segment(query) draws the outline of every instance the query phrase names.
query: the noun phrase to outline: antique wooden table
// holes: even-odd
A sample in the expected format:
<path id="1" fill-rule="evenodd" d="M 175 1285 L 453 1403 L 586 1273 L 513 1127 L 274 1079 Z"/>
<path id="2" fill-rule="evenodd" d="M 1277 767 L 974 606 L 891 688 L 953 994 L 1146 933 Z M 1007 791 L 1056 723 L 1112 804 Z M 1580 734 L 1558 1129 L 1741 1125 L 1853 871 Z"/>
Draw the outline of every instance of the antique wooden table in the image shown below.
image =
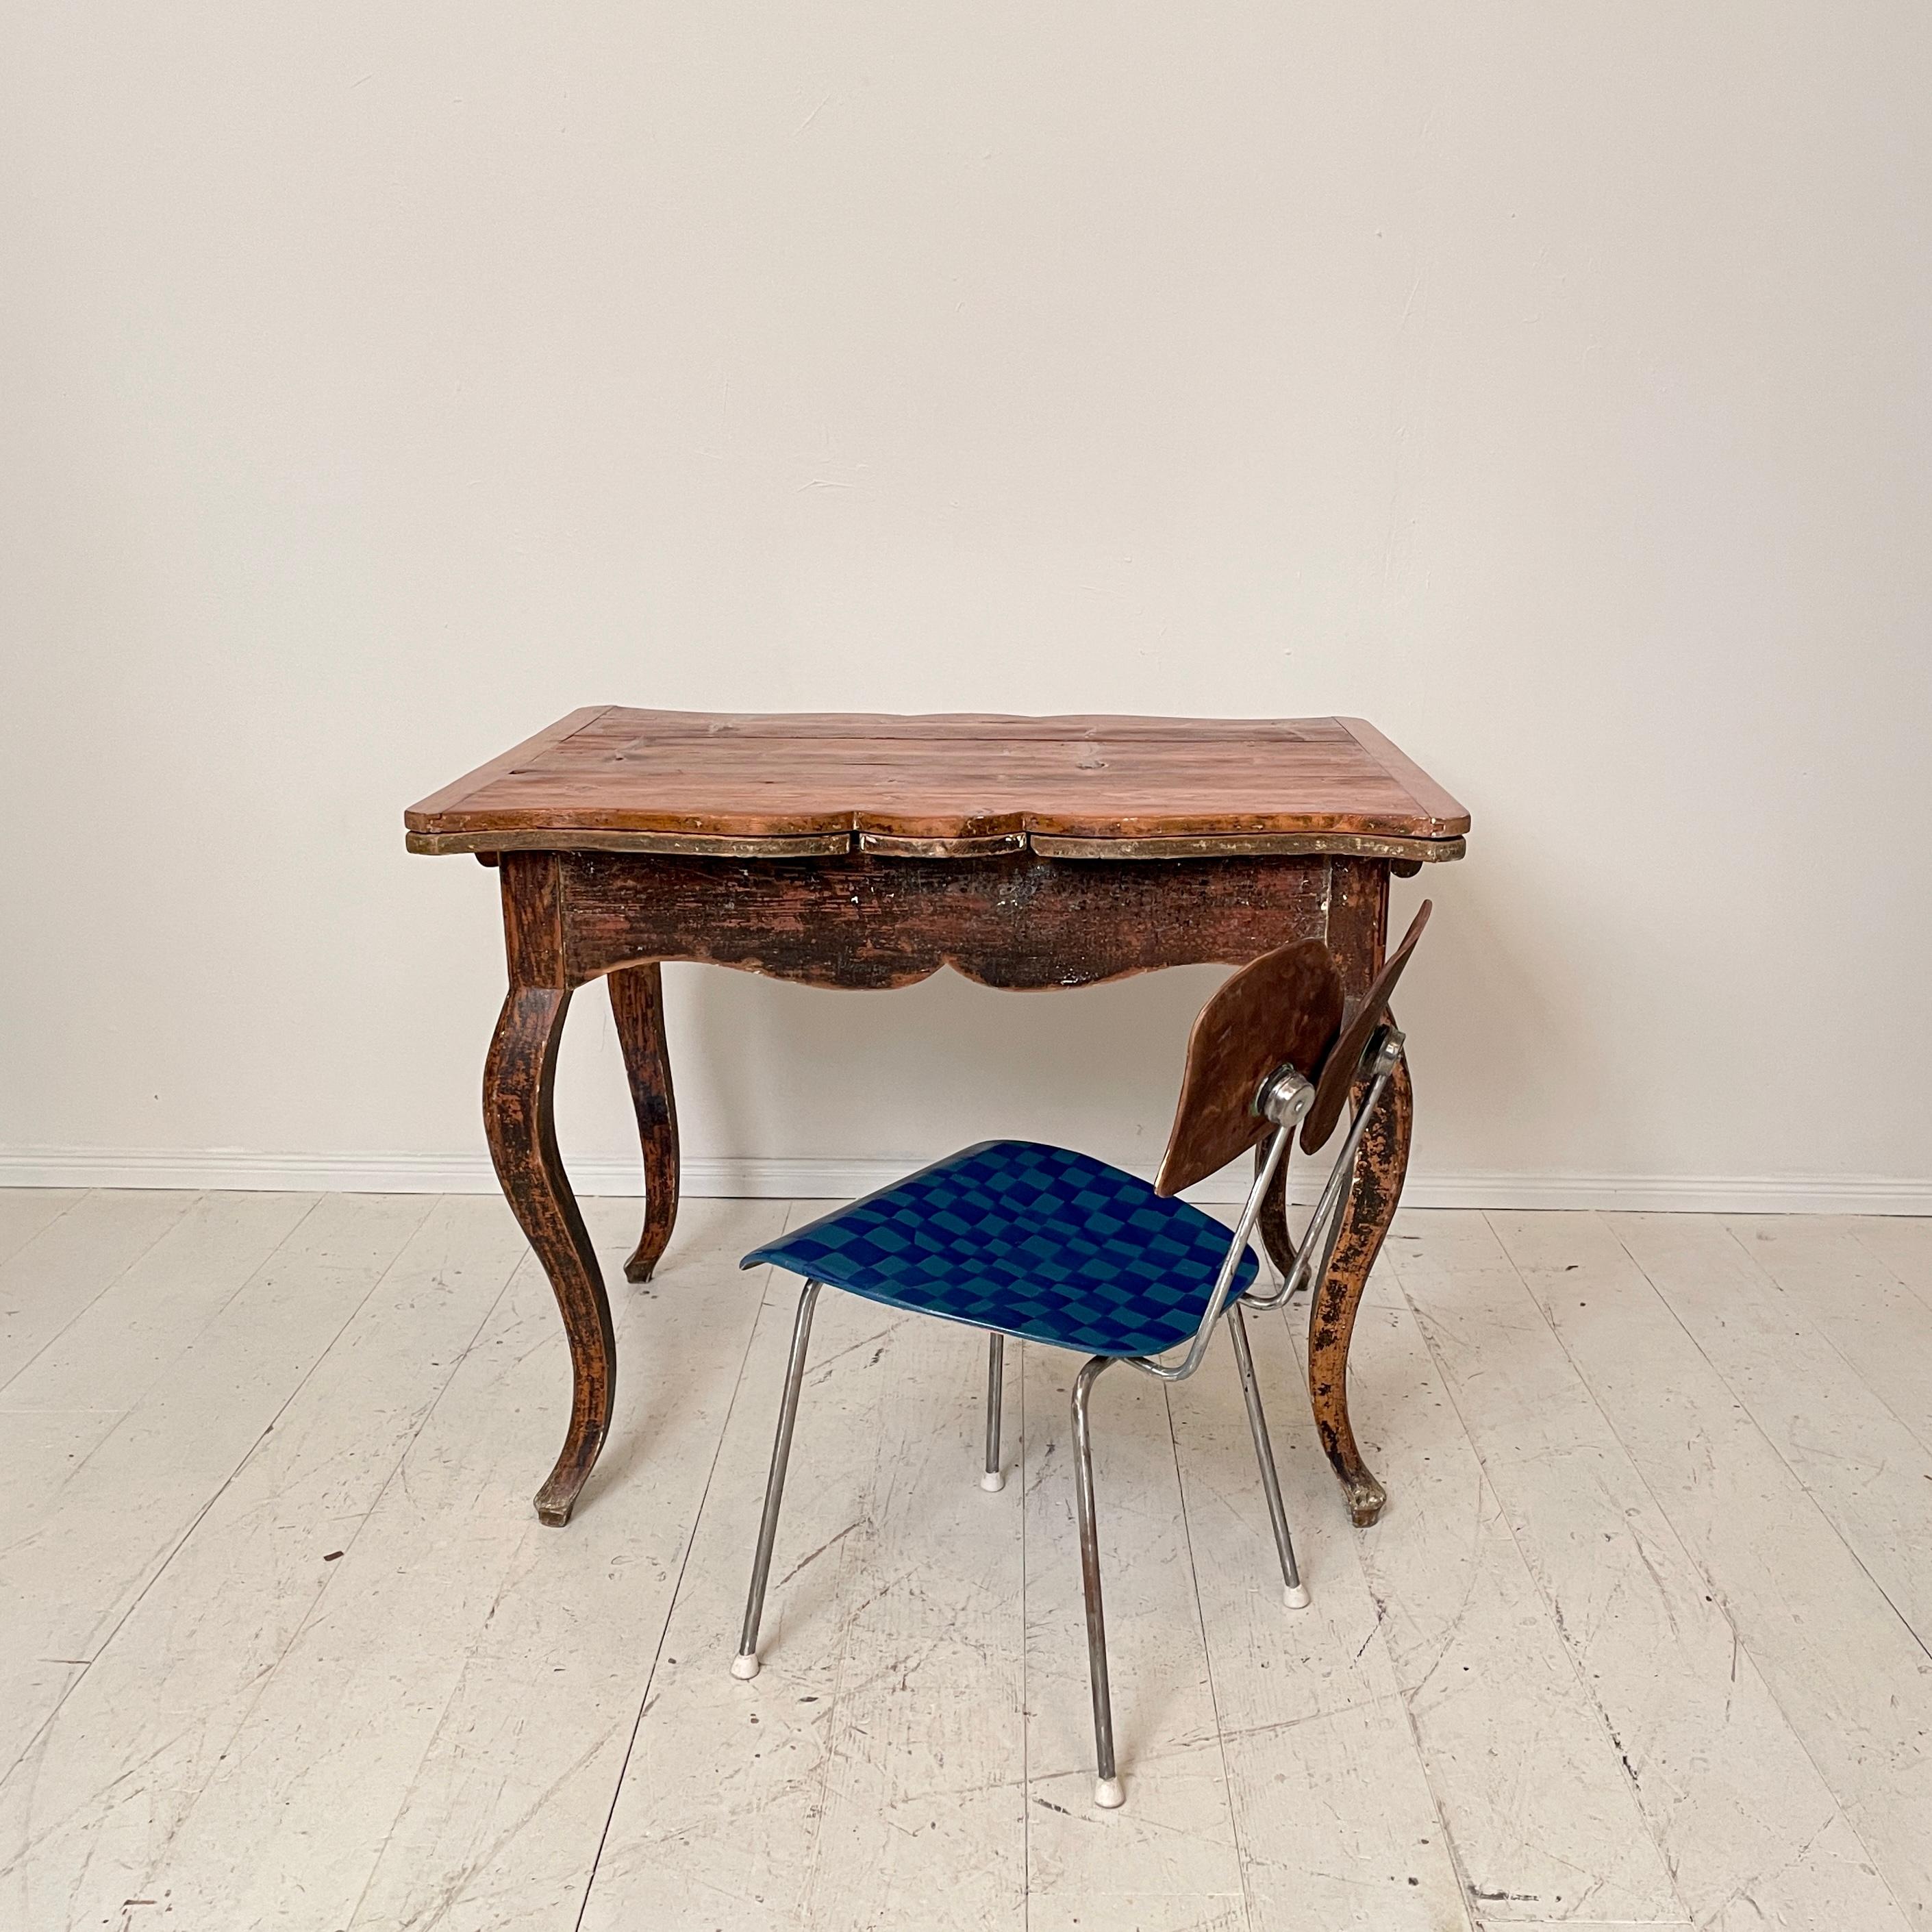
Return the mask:
<path id="1" fill-rule="evenodd" d="M 1286 941 L 1319 936 L 1336 952 L 1349 1000 L 1358 1000 L 1383 958 L 1390 875 L 1462 855 L 1465 810 L 1373 728 L 1359 720 L 698 714 L 604 707 L 580 710 L 406 812 L 410 850 L 473 854 L 500 868 L 510 984 L 484 1076 L 484 1124 L 501 1185 L 554 1288 L 570 1342 L 574 1394 L 566 1444 L 536 1503 L 544 1522 L 566 1523 L 609 1426 L 615 1353 L 607 1292 L 554 1138 L 551 1092 L 560 1031 L 573 989 L 607 975 L 643 1145 L 644 1228 L 626 1275 L 646 1280 L 670 1238 L 678 1199 L 678 1137 L 662 1006 L 660 962 L 700 960 L 828 987 L 884 988 L 916 982 L 946 964 L 985 985 L 1016 989 L 1082 986 L 1172 964 L 1245 962 Z M 1367 1132 L 1331 1260 L 1311 1296 L 1310 1392 L 1318 1432 L 1358 1525 L 1374 1522 L 1386 1497 L 1361 1458 L 1348 1418 L 1346 1361 L 1358 1300 L 1395 1209 L 1406 1163 L 1413 1103 L 1406 1060 Z M 1279 1183 L 1262 1232 L 1278 1266 L 1292 1258 Z"/>

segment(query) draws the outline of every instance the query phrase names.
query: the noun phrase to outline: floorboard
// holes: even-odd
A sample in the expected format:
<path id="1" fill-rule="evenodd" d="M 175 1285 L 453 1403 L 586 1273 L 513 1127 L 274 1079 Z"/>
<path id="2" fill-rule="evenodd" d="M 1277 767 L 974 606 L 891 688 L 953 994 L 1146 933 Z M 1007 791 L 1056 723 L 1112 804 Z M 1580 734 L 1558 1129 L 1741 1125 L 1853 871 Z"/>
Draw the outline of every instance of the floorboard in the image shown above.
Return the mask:
<path id="1" fill-rule="evenodd" d="M 740 1373 L 764 1292 L 760 1278 L 738 1273 L 737 1256 L 782 1230 L 785 1203 L 699 1202 L 683 1208 L 680 1239 L 646 1288 L 618 1288 L 619 1416 L 607 1457 L 564 1532 L 536 1524 L 526 1497 L 556 1421 L 555 1318 L 533 1268 L 520 1275 L 496 1366 L 482 1363 L 452 1390 L 402 1466 L 411 1496 L 371 1525 L 368 1558 L 408 1567 L 410 1600 L 448 1652 L 427 1678 L 441 1707 L 412 1772 L 395 1753 L 360 1798 L 364 1843 L 378 1846 L 365 1888 L 345 1923 L 359 1932 L 428 1926 L 470 1932 L 574 1925 L 660 1654 L 663 1636 L 723 1432 L 739 1397 Z M 464 1442 L 494 1415 L 504 1427 L 495 1456 L 450 1510 L 413 1478 L 416 1465 L 460 1466 Z M 587 1216 L 614 1282 L 635 1229 L 632 1204 L 592 1202 Z"/>
<path id="2" fill-rule="evenodd" d="M 1912 1288 L 1921 1298 L 1932 1302 L 1932 1218 L 1900 1217 L 1863 1217 L 1841 1222 L 1862 1248 L 1882 1263 L 1898 1280 Z"/>
<path id="3" fill-rule="evenodd" d="M 86 1190 L 0 1189 L 0 1264 L 3 1264 L 16 1252 L 85 1198 Z"/>
<path id="4" fill-rule="evenodd" d="M 635 1202 L 588 1204 L 621 1334 L 617 1426 L 569 1529 L 538 1526 L 529 1499 L 556 1447 L 566 1363 L 548 1288 L 496 1198 L 40 1192 L 0 1197 L 0 1925 L 39 1932 L 603 1932 L 973 1927 L 1033 1932 L 1932 1931 L 1932 1223 L 1827 1218 L 1407 1214 L 1366 1297 L 1352 1384 L 1358 1430 L 1392 1501 L 1376 1528 L 1352 1530 L 1308 1420 L 1296 1320 L 1255 1318 L 1256 1350 L 1312 1606 L 1287 1610 L 1228 1345 L 1172 1390 L 1120 1368 L 1095 1394 L 1096 1475 L 1125 1809 L 1096 1810 L 1068 1431 L 1072 1357 L 1009 1346 L 1004 1492 L 980 1488 L 983 1339 L 827 1291 L 821 1302 L 755 1681 L 730 1676 L 796 1291 L 789 1276 L 737 1271 L 737 1256 L 812 1205 L 693 1202 L 651 1286 L 621 1284 Z"/>
<path id="5" fill-rule="evenodd" d="M 1341 1511 L 1301 1394 L 1301 1369 L 1280 1316 L 1250 1319 L 1258 1378 L 1268 1400 L 1273 1442 L 1310 1606 L 1288 1610 L 1231 1346 L 1219 1336 L 1197 1376 L 1168 1395 L 1184 1485 L 1185 1521 L 1250 1913 L 1256 1932 L 1432 1931 L 1469 1923 L 1452 1852 L 1385 1641 L 1382 1615 L 1362 1570 L 1360 1538 Z"/>
<path id="6" fill-rule="evenodd" d="M 406 1238 L 436 1207 L 430 1197 L 374 1199 L 343 1196 L 328 1198 L 183 1350 L 169 1370 L 48 1492 L 16 1501 L 0 1591 L 0 1618 L 8 1633 L 8 1682 L 0 1690 L 0 1768 L 15 1766 L 80 1671 L 89 1666 L 276 1417 L 283 1404 L 367 1298 Z"/>
<path id="7" fill-rule="evenodd" d="M 1108 1370 L 1094 1386 L 1090 1407 L 1096 1502 L 1117 1750 L 1127 1804 L 1112 1814 L 1094 1807 L 1094 1744 L 1071 1448 L 1071 1388 L 1082 1358 L 1046 1347 L 1026 1348 L 1026 1722 L 1028 1923 L 1032 1932 L 1076 1927 L 1173 1932 L 1250 1924 L 1200 1598 L 1189 1550 L 1179 1467 L 1165 1388 L 1125 1367 Z"/>
<path id="8" fill-rule="evenodd" d="M 1017 1489 L 995 1496 L 979 1488 L 976 1435 L 985 1360 L 978 1337 L 953 1325 L 914 1318 L 826 1290 L 817 1312 L 753 1680 L 731 1675 L 799 1284 L 772 1275 L 583 1921 L 585 1930 L 636 1926 L 981 1925 L 1016 1923 L 1023 1894 L 1020 1684 L 1020 1515 Z"/>
<path id="9" fill-rule="evenodd" d="M 144 1897 L 202 1792 L 230 1761 L 239 1732 L 303 1622 L 336 1581 L 339 1558 L 523 1250 L 501 1203 L 452 1198 L 329 1196 L 196 1342 L 190 1361 L 97 1453 L 44 1542 L 55 1556 L 44 1600 L 73 1606 L 105 1640 L 25 1755 L 0 1783 L 0 1924 L 43 1929 L 118 1925 L 124 1900 Z M 267 1844 L 229 1846 L 232 1865 L 263 1873 Z M 326 1842 L 333 1820 L 320 1809 L 289 1822 Z M 246 1926 L 240 1907 L 226 1900 L 203 1926 Z M 334 1726 L 347 1714 L 325 1697 L 315 1721 Z M 109 1591 L 124 1614 L 104 1616 Z"/>
<path id="10" fill-rule="evenodd" d="M 1464 1426 L 1588 1689 L 1602 1710 L 1688 1915 L 1700 1928 L 1816 1924 L 1827 1900 L 1850 1922 L 1894 1932 L 1907 1923 L 1732 1621 L 1661 1508 L 1605 1411 L 1484 1216 L 1445 1213 L 1407 1216 L 1391 1259 Z M 1574 1302 L 1588 1300 L 1569 1258 L 1589 1216 L 1551 1216 L 1510 1222 L 1519 1245 L 1533 1237 L 1564 1254 L 1552 1264 Z M 1679 1354 L 1656 1372 L 1694 1372 L 1694 1352 L 1678 1330 Z M 1485 1902 L 1546 1910 L 1551 1900 L 1504 1900 Z"/>
<path id="11" fill-rule="evenodd" d="M 1732 1217 L 1724 1224 L 1757 1265 L 1924 1444 L 1932 1445 L 1932 1273 L 1914 1267 L 1914 1255 L 1902 1237 L 1873 1222 L 1858 1232 L 1856 1225 L 1836 1217 Z"/>
<path id="12" fill-rule="evenodd" d="M 0 1264 L 0 1389 L 6 1385 L 194 1206 L 196 1196 L 163 1191 L 94 1191 L 45 1221 Z M 29 1190 L 34 1196 L 30 1221 L 42 1208 L 38 1190 Z"/>
<path id="13" fill-rule="evenodd" d="M 1932 1658 L 1932 1451 L 1873 1390 L 1716 1216 L 1644 1215 L 1606 1216 L 1607 1225 L 1862 1568 Z"/>
<path id="14" fill-rule="evenodd" d="M 1497 1214 L 1491 1220 L 1550 1330 L 1584 1381 L 1712 1600 L 1754 1667 L 1871 1866 L 1915 1925 L 1932 1924 L 1932 1662 L 1729 1388 L 1597 1215 L 1539 1225 L 1536 1216 Z M 1800 1829 L 1780 1853 L 1788 1868 L 1792 1846 L 1815 1842 Z M 1850 1858 L 1852 1850 L 1834 1826 L 1827 1828 Z"/>
<path id="15" fill-rule="evenodd" d="M 200 1924 L 226 1912 L 256 1931 L 341 1925 L 408 1904 L 421 1876 L 446 1922 L 505 1923 L 499 1885 L 521 1894 L 530 1922 L 575 1912 L 636 1706 L 630 1687 L 641 1682 L 670 1594 L 674 1552 L 687 1527 L 736 1366 L 715 1280 L 689 1284 L 710 1304 L 680 1311 L 668 1266 L 662 1287 L 621 1298 L 626 1330 L 658 1343 L 651 1367 L 638 1347 L 610 1470 L 580 1498 L 577 1541 L 560 1553 L 529 1507 L 533 1475 L 549 1459 L 564 1354 L 547 1283 L 525 1264 L 476 1330 L 475 1310 L 438 1400 L 405 1443 L 329 1578 L 252 1705 L 228 1753 L 143 1886 Z M 399 1826 L 410 1841 L 424 1820 L 409 1818 L 412 1790 L 427 1778 L 423 1810 L 451 1778 L 450 1758 L 478 1716 L 511 1720 L 503 1743 L 481 1793 L 466 1783 L 454 1843 L 434 1844 L 426 1873 L 385 1856 Z M 593 1671 L 620 1634 L 640 1655 L 614 1699 Z M 627 1222 L 608 1209 L 597 1217 L 607 1264 L 619 1254 Z M 620 1483 L 649 1436 L 656 1482 Z M 752 1240 L 776 1230 L 780 1210 L 753 1215 Z M 590 1670 L 579 1647 L 578 1624 L 598 1629 Z M 655 1321 L 666 1310 L 702 1318 Z"/>
<path id="16" fill-rule="evenodd" d="M 8 1483 L 0 1493 L 0 1540 L 11 1542 L 61 1504 L 65 1480 L 113 1431 L 122 1418 L 169 1377 L 212 1322 L 313 1210 L 321 1196 L 226 1192 L 196 1198 L 182 1216 L 68 1324 L 58 1348 L 45 1348 L 0 1388 L 0 1438 L 8 1444 Z M 44 1432 L 34 1426 L 56 1414 L 64 1419 L 58 1429 Z"/>
<path id="17" fill-rule="evenodd" d="M 1571 1914 L 1647 1923 L 1684 1922 L 1687 1916 L 1609 1723 L 1465 1431 L 1414 1312 L 1394 1294 L 1366 1306 L 1354 1352 L 1352 1396 L 1367 1457 L 1393 1498 L 1382 1522 L 1354 1541 L 1432 1788 L 1438 1793 L 1470 1904 L 1491 1924 L 1533 1918 L 1560 1905 Z M 1419 1244 L 1398 1225 L 1398 1251 Z"/>

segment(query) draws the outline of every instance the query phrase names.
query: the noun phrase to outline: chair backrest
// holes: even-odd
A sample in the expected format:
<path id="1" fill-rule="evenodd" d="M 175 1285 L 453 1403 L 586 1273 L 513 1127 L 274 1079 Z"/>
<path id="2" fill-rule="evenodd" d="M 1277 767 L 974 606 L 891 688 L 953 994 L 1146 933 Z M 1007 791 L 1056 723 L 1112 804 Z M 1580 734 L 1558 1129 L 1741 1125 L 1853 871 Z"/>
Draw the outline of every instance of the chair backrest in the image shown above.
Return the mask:
<path id="1" fill-rule="evenodd" d="M 1273 1131 L 1272 1124 L 1254 1109 L 1262 1082 L 1286 1064 L 1314 1080 L 1341 1031 L 1343 1000 L 1339 974 L 1330 950 L 1321 940 L 1309 939 L 1268 953 L 1232 975 L 1202 1008 L 1191 1032 L 1181 1089 L 1156 1186 L 1159 1194 L 1170 1196 L 1218 1171 Z"/>
<path id="2" fill-rule="evenodd" d="M 1424 901 L 1400 946 L 1387 959 L 1320 1070 L 1316 1094 L 1302 1124 L 1300 1139 L 1304 1152 L 1313 1153 L 1325 1143 L 1337 1125 L 1370 1040 L 1386 1016 L 1390 996 L 1426 926 L 1432 909 L 1432 902 Z"/>

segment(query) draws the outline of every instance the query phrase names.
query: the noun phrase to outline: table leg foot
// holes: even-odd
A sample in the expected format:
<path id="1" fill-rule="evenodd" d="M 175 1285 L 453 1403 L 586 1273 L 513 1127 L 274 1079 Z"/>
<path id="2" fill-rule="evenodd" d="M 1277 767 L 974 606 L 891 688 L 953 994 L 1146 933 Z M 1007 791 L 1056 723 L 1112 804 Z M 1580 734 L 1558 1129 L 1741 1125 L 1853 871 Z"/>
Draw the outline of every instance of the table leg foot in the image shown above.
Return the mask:
<path id="1" fill-rule="evenodd" d="M 571 995 L 562 988 L 512 986 L 485 1064 L 484 1124 L 498 1177 L 507 1199 L 550 1282 L 566 1327 L 572 1365 L 572 1401 L 566 1438 L 553 1471 L 536 1498 L 536 1514 L 547 1526 L 564 1525 L 608 1432 L 614 1372 L 614 1336 L 601 1270 L 559 1154 L 554 1133 L 553 1096 L 557 1047 Z"/>
<path id="2" fill-rule="evenodd" d="M 625 1264 L 626 1279 L 634 1284 L 648 1281 L 670 1241 L 676 1219 L 680 1195 L 680 1146 L 674 1087 L 665 1034 L 660 964 L 655 962 L 613 972 L 608 982 L 613 1014 L 623 1055 L 639 1131 L 644 1172 L 644 1222 L 637 1248 Z"/>
<path id="3" fill-rule="evenodd" d="M 1363 1468 L 1354 1478 L 1343 1478 L 1342 1486 L 1353 1526 L 1360 1529 L 1371 1527 L 1378 1521 L 1388 1500 L 1385 1490 L 1376 1478 Z"/>
<path id="4" fill-rule="evenodd" d="M 602 1443 L 598 1442 L 591 1446 L 590 1462 L 578 1467 L 572 1451 L 575 1445 L 568 1443 L 557 1464 L 533 1498 L 535 1512 L 539 1521 L 547 1527 L 562 1528 L 568 1526 L 578 1495 Z"/>
<path id="5" fill-rule="evenodd" d="M 1363 1461 L 1348 1413 L 1348 1355 L 1360 1303 L 1370 1270 L 1393 1221 L 1406 1172 L 1412 1125 L 1413 1092 L 1406 1059 L 1398 1065 L 1364 1133 L 1329 1265 L 1311 1303 L 1308 1373 L 1314 1420 L 1325 1453 L 1342 1485 L 1356 1527 L 1374 1524 L 1386 1504 L 1386 1492 Z"/>

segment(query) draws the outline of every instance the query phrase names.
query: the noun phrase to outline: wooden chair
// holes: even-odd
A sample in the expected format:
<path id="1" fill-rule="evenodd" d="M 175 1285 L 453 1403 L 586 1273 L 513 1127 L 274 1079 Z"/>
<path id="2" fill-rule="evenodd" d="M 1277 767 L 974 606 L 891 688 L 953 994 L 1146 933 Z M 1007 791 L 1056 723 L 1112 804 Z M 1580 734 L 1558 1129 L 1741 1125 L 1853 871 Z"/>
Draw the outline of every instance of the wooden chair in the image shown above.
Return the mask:
<path id="1" fill-rule="evenodd" d="M 1100 1375 L 1118 1361 L 1167 1382 L 1192 1376 L 1226 1316 L 1290 1608 L 1306 1606 L 1246 1331 L 1244 1309 L 1280 1306 L 1327 1261 L 1360 1138 L 1402 1056 L 1404 1038 L 1388 1017 L 1388 1000 L 1431 910 L 1426 902 L 1356 1011 L 1346 1016 L 1339 976 L 1327 946 L 1312 939 L 1270 952 L 1233 975 L 1201 1010 L 1190 1036 L 1182 1088 L 1158 1181 L 1154 1185 L 1088 1156 L 1052 1146 L 1006 1140 L 972 1146 L 746 1256 L 743 1267 L 773 1263 L 803 1277 L 734 1676 L 748 1680 L 759 1671 L 758 1639 L 816 1298 L 822 1284 L 990 1331 L 984 1488 L 1001 1490 L 1000 1417 L 1004 1341 L 1011 1335 L 1088 1354 L 1072 1394 L 1076 1489 L 1096 1754 L 1096 1804 L 1113 1809 L 1124 1800 L 1114 1748 L 1089 1429 L 1091 1392 Z M 1288 1276 L 1271 1293 L 1254 1293 L 1259 1267 L 1249 1244 L 1264 1197 L 1299 1126 L 1304 1152 L 1316 1153 L 1330 1138 L 1358 1077 L 1366 1083 Z M 1176 1196 L 1266 1142 L 1234 1232 Z"/>

